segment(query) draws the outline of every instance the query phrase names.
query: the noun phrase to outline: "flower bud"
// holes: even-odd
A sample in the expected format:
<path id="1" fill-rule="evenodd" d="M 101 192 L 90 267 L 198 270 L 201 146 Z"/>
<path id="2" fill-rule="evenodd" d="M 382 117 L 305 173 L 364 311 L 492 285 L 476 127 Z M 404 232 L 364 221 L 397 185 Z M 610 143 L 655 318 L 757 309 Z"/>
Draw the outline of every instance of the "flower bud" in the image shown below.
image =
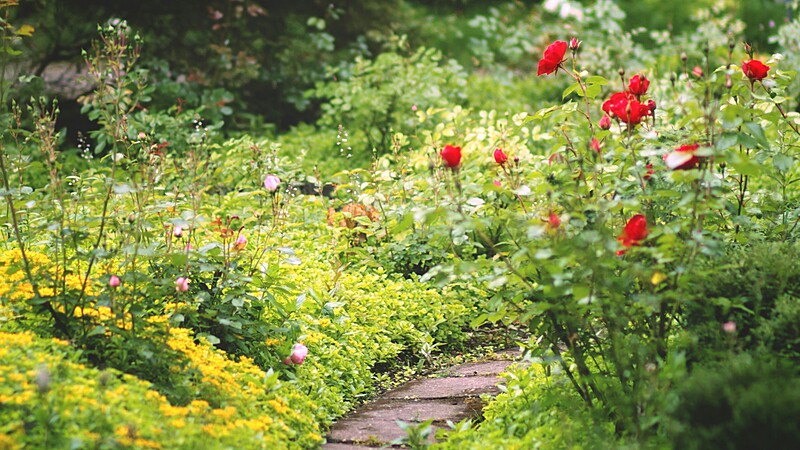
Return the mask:
<path id="1" fill-rule="evenodd" d="M 246 246 L 247 242 L 246 236 L 242 233 L 237 237 L 235 244 L 234 245 L 235 250 L 239 250 L 239 251 L 243 250 Z"/>
<path id="2" fill-rule="evenodd" d="M 732 321 L 727 321 L 729 322 L 726 322 L 722 325 L 723 331 L 727 333 L 732 334 L 736 332 L 736 323 Z"/>
<path id="3" fill-rule="evenodd" d="M 602 130 L 606 130 L 610 129 L 611 125 L 611 120 L 609 116 L 608 115 L 604 115 L 599 121 L 599 125 Z"/>
<path id="4" fill-rule="evenodd" d="M 596 152 L 599 153 L 601 153 L 601 147 L 599 141 L 595 138 L 593 136 L 590 144 L 590 148 Z"/>
<path id="5" fill-rule="evenodd" d="M 493 155 L 496 163 L 502 166 L 503 165 L 507 162 L 508 158 L 506 154 L 504 153 L 502 149 L 498 148 L 496 148 Z"/>
<path id="6" fill-rule="evenodd" d="M 298 365 L 303 363 L 308 353 L 307 347 L 301 343 L 296 343 L 293 348 L 292 354 L 290 356 L 291 362 Z"/>
<path id="7" fill-rule="evenodd" d="M 270 192 L 276 191 L 280 184 L 280 179 L 275 175 L 267 175 L 265 179 L 263 184 L 266 190 Z"/>
<path id="8" fill-rule="evenodd" d="M 189 288 L 190 279 L 187 277 L 178 277 L 176 280 L 176 292 L 187 292 Z"/>

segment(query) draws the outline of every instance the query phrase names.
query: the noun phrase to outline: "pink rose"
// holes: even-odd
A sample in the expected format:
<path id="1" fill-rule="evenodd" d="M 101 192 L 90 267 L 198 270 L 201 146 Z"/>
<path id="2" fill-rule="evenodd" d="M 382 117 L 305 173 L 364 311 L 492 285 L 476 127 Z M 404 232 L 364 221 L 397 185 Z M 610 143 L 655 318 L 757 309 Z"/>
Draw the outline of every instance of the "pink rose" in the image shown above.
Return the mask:
<path id="1" fill-rule="evenodd" d="M 176 280 L 176 292 L 187 292 L 189 288 L 190 279 L 187 277 L 178 277 Z"/>

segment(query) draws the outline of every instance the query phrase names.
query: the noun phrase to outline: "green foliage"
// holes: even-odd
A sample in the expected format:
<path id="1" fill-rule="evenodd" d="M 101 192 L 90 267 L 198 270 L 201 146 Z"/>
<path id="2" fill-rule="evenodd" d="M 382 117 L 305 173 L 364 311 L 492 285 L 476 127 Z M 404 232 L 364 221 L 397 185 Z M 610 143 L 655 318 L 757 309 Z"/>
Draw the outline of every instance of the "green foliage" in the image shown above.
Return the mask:
<path id="1" fill-rule="evenodd" d="M 796 243 L 754 243 L 749 245 L 734 247 L 723 255 L 705 262 L 695 272 L 688 275 L 683 295 L 686 299 L 685 329 L 697 339 L 692 357 L 700 359 L 713 356 L 713 352 L 725 352 L 731 347 L 731 336 L 723 330 L 722 325 L 727 321 L 736 325 L 735 340 L 737 349 L 756 350 L 763 346 L 771 353 L 797 357 L 797 328 L 789 324 L 796 313 L 795 305 L 800 294 L 800 267 L 797 263 L 800 249 Z"/>
<path id="2" fill-rule="evenodd" d="M 484 410 L 484 420 L 471 429 L 469 421 L 455 425 L 454 430 L 446 433 L 447 440 L 440 444 L 433 445 L 432 449 L 473 449 L 490 448 L 523 449 L 529 448 L 556 449 L 574 448 L 601 449 L 622 446 L 614 436 L 613 424 L 596 419 L 569 387 L 563 375 L 545 376 L 541 365 L 534 363 L 531 367 L 511 369 L 505 376 L 504 392 L 488 403 Z"/>
<path id="3" fill-rule="evenodd" d="M 434 49 L 421 48 L 410 54 L 383 53 L 373 60 L 357 58 L 354 66 L 348 69 L 349 75 L 345 80 L 318 84 L 313 95 L 327 101 L 322 106 L 323 113 L 320 124 L 331 129 L 338 124 L 356 132 L 350 139 L 337 144 L 343 152 L 356 155 L 356 161 L 366 161 L 374 148 L 379 154 L 388 153 L 391 149 L 391 139 L 394 132 L 412 133 L 420 126 L 414 118 L 414 110 L 435 109 L 459 100 L 462 96 L 461 91 L 466 82 L 461 68 L 453 62 L 442 62 L 441 53 Z M 402 42 L 398 42 L 398 49 L 406 45 Z"/>
<path id="4" fill-rule="evenodd" d="M 744 449 L 761 447 L 776 448 L 790 448 L 800 437 L 796 423 L 788 419 L 800 415 L 800 380 L 796 368 L 783 365 L 769 359 L 760 359 L 740 355 L 707 367 L 699 368 L 678 388 L 679 401 L 672 414 L 672 427 L 668 432 L 674 448 L 693 449 L 715 448 L 726 449 Z"/>

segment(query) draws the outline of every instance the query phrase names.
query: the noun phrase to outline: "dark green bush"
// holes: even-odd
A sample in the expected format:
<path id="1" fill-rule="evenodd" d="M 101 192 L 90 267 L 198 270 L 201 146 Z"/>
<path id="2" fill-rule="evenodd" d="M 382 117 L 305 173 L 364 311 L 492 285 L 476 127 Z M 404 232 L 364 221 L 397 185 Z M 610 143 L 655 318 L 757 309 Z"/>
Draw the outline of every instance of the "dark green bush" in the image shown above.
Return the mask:
<path id="1" fill-rule="evenodd" d="M 783 328 L 783 324 L 797 316 L 797 299 L 800 295 L 800 246 L 795 243 L 778 243 L 772 242 L 733 247 L 721 257 L 709 260 L 704 267 L 694 272 L 687 281 L 685 314 L 687 330 L 696 336 L 698 345 L 691 359 L 702 359 L 715 351 L 723 351 L 729 348 L 730 340 L 721 327 L 726 322 L 734 322 L 736 327 L 736 345 L 743 349 L 752 351 L 763 345 L 770 349 L 790 350 L 797 347 L 797 328 Z"/>
<path id="2" fill-rule="evenodd" d="M 800 380 L 796 368 L 792 368 L 774 361 L 758 359 L 745 355 L 735 357 L 715 365 L 696 370 L 679 388 L 680 399 L 674 412 L 671 435 L 676 449 L 793 449 L 800 440 L 800 427 L 796 419 L 800 416 Z"/>

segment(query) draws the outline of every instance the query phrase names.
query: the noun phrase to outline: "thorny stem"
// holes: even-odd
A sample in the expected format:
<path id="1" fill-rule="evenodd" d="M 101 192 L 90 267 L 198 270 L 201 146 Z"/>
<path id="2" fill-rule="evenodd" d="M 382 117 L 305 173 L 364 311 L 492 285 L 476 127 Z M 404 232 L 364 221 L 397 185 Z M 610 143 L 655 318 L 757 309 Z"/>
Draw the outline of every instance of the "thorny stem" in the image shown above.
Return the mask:
<path id="1" fill-rule="evenodd" d="M 588 99 L 586 87 L 579 75 L 571 71 L 566 69 L 560 64 L 558 65 L 571 77 L 577 82 L 582 92 L 584 101 L 586 108 L 586 112 L 582 114 L 586 117 L 588 122 L 590 130 L 592 136 L 594 136 L 594 132 L 593 123 L 591 117 L 591 106 Z"/>

